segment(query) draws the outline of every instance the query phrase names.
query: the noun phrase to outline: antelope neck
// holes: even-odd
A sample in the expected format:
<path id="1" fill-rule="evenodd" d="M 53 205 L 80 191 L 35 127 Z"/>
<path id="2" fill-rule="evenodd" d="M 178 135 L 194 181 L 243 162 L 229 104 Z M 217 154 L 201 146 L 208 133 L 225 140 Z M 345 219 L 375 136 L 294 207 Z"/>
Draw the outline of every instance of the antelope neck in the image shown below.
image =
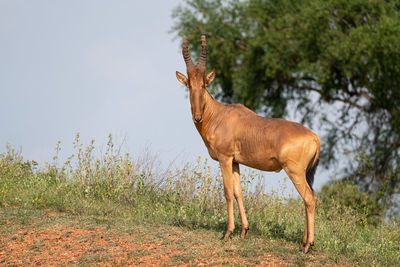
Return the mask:
<path id="1" fill-rule="evenodd" d="M 203 121 L 200 123 L 195 125 L 201 136 L 204 137 L 207 133 L 212 123 L 216 121 L 216 120 L 212 119 L 218 114 L 218 110 L 219 108 L 222 104 L 217 101 L 209 94 L 207 90 L 205 90 L 204 96 L 205 104 L 203 114 Z"/>

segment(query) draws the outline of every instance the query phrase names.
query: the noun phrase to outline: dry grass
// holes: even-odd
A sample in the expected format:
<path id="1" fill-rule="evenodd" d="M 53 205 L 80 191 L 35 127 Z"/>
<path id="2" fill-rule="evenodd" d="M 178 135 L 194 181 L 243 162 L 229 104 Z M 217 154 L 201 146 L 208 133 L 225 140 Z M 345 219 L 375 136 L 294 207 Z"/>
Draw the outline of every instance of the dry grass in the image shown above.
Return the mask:
<path id="1" fill-rule="evenodd" d="M 218 170 L 212 170 L 207 161 L 199 158 L 197 162 L 187 164 L 181 168 L 158 170 L 156 162 L 149 157 L 134 159 L 128 154 L 121 155 L 120 149 L 115 147 L 110 135 L 106 150 L 97 157 L 93 141 L 85 147 L 80 141 L 78 134 L 74 142 L 76 153 L 70 156 L 67 161 L 61 164 L 56 153 L 53 162 L 40 167 L 33 161 L 25 161 L 19 152 L 9 147 L 0 157 L 0 205 L 6 210 L 14 206 L 22 212 L 15 213 L 15 219 L 21 226 L 29 225 L 32 217 L 21 211 L 47 209 L 93 219 L 99 227 L 113 227 L 121 222 L 132 227 L 151 229 L 160 235 L 172 233 L 170 229 L 185 229 L 185 236 L 190 236 L 190 232 L 200 233 L 209 239 L 208 247 L 214 245 L 215 255 L 199 251 L 189 254 L 183 253 L 169 257 L 173 263 L 191 262 L 202 257 L 215 257 L 219 255 L 225 260 L 232 254 L 251 264 L 255 264 L 270 254 L 282 261 L 297 265 L 316 262 L 342 265 L 348 262 L 355 265 L 394 265 L 400 261 L 400 229 L 396 223 L 381 222 L 377 225 L 367 224 L 367 215 L 341 205 L 333 199 L 317 207 L 316 222 L 316 244 L 311 254 L 305 255 L 299 254 L 297 250 L 304 227 L 304 208 L 302 200 L 284 197 L 275 192 L 265 193 L 262 184 L 262 177 L 257 173 L 247 173 L 241 177 L 252 237 L 244 242 L 235 236 L 232 242 L 222 244 L 216 241 L 217 237 L 226 228 L 226 215 L 225 202 L 222 191 L 222 179 Z M 96 258 L 86 257 L 86 261 L 106 261 L 109 253 L 101 250 Z M 33 254 L 45 247 L 46 242 L 35 242 L 30 245 L 30 249 Z M 2 231 L 14 231 L 6 221 L 2 220 Z M 161 243 L 175 242 L 163 236 Z M 179 242 L 173 243 L 178 247 L 186 242 L 178 238 Z M 200 235 L 192 240 L 202 242 Z M 192 242 L 185 247 L 196 246 Z M 59 143 L 56 149 L 58 154 L 60 147 Z M 236 222 L 240 222 L 236 213 Z"/>
<path id="2" fill-rule="evenodd" d="M 168 226 L 164 224 L 152 223 L 138 224 L 131 221 L 120 222 L 117 218 L 110 218 L 105 221 L 92 216 L 73 215 L 46 210 L 23 209 L 18 207 L 2 207 L 0 210 L 2 217 L 0 225 L 0 265 L 57 265 L 61 264 L 74 265 L 90 265 L 97 264 L 109 266 L 146 265 L 169 265 L 173 266 L 214 265 L 233 265 L 237 266 L 264 265 L 280 266 L 293 265 L 303 266 L 307 263 L 312 265 L 321 266 L 326 264 L 337 265 L 334 261 L 322 253 L 314 253 L 307 255 L 292 253 L 294 249 L 291 244 L 265 240 L 257 235 L 251 235 L 245 240 L 236 235 L 228 242 L 218 241 L 221 233 L 204 229 L 189 229 L 185 227 Z M 342 259 L 341 264 L 351 265 Z M 24 223 L 26 218 L 30 223 Z"/>

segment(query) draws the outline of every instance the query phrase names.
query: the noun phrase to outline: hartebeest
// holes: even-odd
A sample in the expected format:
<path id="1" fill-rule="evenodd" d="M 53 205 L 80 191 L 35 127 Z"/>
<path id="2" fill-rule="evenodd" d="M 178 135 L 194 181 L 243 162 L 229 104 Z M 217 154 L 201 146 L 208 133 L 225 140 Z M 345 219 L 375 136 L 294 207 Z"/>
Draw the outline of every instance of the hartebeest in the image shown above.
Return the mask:
<path id="1" fill-rule="evenodd" d="M 223 239 L 227 239 L 234 230 L 233 197 L 235 197 L 238 205 L 242 226 L 241 237 L 246 237 L 249 227 L 243 203 L 240 179 L 239 164 L 266 171 L 273 171 L 277 172 L 284 169 L 304 201 L 306 214 L 306 226 L 300 249 L 304 252 L 308 252 L 314 241 L 314 222 L 316 199 L 312 187 L 315 171 L 318 163 L 320 148 L 320 142 L 319 137 L 301 124 L 281 119 L 263 118 L 241 104 L 223 104 L 213 99 L 206 89 L 215 77 L 215 68 L 205 76 L 207 50 L 205 36 L 201 36 L 202 52 L 197 65 L 194 64 L 188 52 L 188 40 L 185 36 L 182 51 L 186 65 L 188 77 L 177 71 L 176 75 L 179 82 L 189 88 L 192 119 L 206 146 L 210 155 L 214 160 L 219 161 L 223 177 L 223 182 L 228 214 L 228 227 Z"/>

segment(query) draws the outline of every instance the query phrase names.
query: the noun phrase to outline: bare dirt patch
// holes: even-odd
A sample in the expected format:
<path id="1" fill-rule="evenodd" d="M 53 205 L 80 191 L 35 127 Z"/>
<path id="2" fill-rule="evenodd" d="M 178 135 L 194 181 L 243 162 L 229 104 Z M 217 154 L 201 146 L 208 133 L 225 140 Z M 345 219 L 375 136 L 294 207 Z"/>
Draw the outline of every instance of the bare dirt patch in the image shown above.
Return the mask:
<path id="1" fill-rule="evenodd" d="M 32 230 L 23 228 L 13 235 L 6 237 L 1 237 L 0 242 L 1 246 L 0 259 L 1 264 L 10 265 L 56 265 L 64 263 L 101 263 L 108 266 L 119 265 L 161 265 L 165 264 L 208 265 L 225 263 L 234 264 L 255 264 L 235 254 L 236 246 L 211 245 L 191 238 L 192 234 L 174 234 L 162 236 L 163 240 L 158 241 L 143 232 L 140 237 L 129 235 L 120 235 L 111 230 L 105 231 L 101 228 L 85 229 L 61 225 L 44 230 Z M 265 253 L 259 264 L 269 264 L 279 266 L 284 263 L 269 253 Z M 225 254 L 232 252 L 230 256 Z"/>
<path id="2" fill-rule="evenodd" d="M 0 220 L 0 265 L 22 265 L 26 266 L 37 265 L 47 266 L 62 265 L 89 265 L 98 264 L 106 266 L 157 266 L 161 265 L 182 266 L 207 266 L 212 265 L 259 266 L 308 265 L 321 264 L 311 254 L 305 258 L 297 252 L 287 256 L 287 248 L 276 254 L 276 247 L 272 248 L 263 238 L 251 237 L 244 240 L 235 235 L 229 242 L 218 241 L 220 234 L 209 230 L 201 229 L 191 229 L 166 225 L 148 224 L 136 224 L 103 220 L 52 212 L 48 210 L 40 211 L 17 211 L 17 208 L 2 208 L 3 213 Z"/>

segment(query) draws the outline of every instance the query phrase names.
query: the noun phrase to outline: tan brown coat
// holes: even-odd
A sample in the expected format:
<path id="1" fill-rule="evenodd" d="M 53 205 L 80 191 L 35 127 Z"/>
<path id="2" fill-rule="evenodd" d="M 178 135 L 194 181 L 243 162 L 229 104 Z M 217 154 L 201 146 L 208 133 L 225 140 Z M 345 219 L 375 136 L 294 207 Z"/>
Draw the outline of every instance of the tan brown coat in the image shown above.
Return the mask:
<path id="1" fill-rule="evenodd" d="M 308 129 L 300 124 L 281 119 L 274 119 L 261 117 L 241 104 L 233 104 L 227 105 L 214 100 L 205 88 L 211 83 L 215 76 L 215 69 L 205 76 L 205 64 L 207 53 L 205 37 L 201 37 L 203 49 L 198 64 L 194 66 L 187 49 L 188 39 L 184 38 L 183 53 L 187 68 L 188 77 L 176 71 L 177 78 L 180 82 L 189 88 L 192 117 L 196 127 L 202 138 L 211 157 L 215 160 L 219 161 L 223 177 L 225 197 L 227 202 L 228 218 L 228 225 L 227 230 L 223 238 L 227 239 L 234 230 L 233 203 L 233 196 L 237 201 L 242 223 L 241 237 L 245 237 L 249 228 L 242 199 L 242 191 L 240 183 L 240 177 L 239 164 L 266 171 L 274 171 L 278 172 L 284 168 L 299 193 L 304 200 L 306 209 L 306 223 L 301 248 L 304 252 L 308 252 L 314 241 L 314 223 L 316 198 L 311 187 L 319 157 L 320 145 L 319 137 Z"/>

